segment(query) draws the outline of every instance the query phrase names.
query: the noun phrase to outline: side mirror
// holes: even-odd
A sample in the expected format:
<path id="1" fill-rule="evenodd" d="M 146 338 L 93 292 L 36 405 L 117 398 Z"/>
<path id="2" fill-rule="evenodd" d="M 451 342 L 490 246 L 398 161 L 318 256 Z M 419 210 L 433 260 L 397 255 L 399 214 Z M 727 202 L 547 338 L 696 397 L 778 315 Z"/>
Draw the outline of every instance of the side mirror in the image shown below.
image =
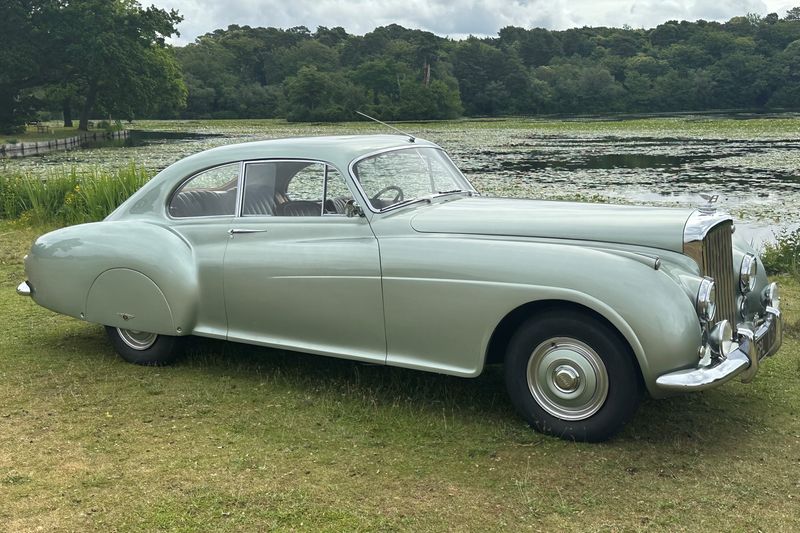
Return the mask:
<path id="1" fill-rule="evenodd" d="M 346 216 L 351 218 L 357 216 L 364 217 L 364 213 L 363 210 L 358 203 L 351 199 L 346 202 L 344 211 Z"/>

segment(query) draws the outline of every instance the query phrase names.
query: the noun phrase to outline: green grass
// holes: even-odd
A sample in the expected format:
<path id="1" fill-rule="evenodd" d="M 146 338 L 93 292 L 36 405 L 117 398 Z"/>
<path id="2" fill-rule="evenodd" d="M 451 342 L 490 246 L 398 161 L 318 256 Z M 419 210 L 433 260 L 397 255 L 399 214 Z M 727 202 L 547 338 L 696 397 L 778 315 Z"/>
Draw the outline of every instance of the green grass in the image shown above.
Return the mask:
<path id="1" fill-rule="evenodd" d="M 50 131 L 40 133 L 35 125 L 27 125 L 25 133 L 11 134 L 6 134 L 0 137 L 0 143 L 23 142 L 30 142 L 52 140 L 73 137 L 85 132 L 79 131 L 76 127 L 70 128 L 55 126 L 49 123 Z"/>
<path id="2" fill-rule="evenodd" d="M 602 445 L 576 444 L 536 434 L 512 412 L 497 368 L 471 380 L 202 340 L 195 341 L 187 357 L 171 368 L 145 368 L 126 364 L 114 355 L 100 327 L 52 313 L 13 293 L 23 274 L 21 260 L 37 231 L 18 223 L 0 222 L 0 522 L 7 531 L 209 530 L 232 531 L 295 530 L 301 531 L 444 530 L 463 531 L 586 530 L 797 531 L 800 527 L 800 361 L 797 333 L 799 284 L 781 277 L 789 334 L 779 355 L 765 363 L 753 384 L 731 383 L 710 392 L 648 402 L 618 438 Z"/>

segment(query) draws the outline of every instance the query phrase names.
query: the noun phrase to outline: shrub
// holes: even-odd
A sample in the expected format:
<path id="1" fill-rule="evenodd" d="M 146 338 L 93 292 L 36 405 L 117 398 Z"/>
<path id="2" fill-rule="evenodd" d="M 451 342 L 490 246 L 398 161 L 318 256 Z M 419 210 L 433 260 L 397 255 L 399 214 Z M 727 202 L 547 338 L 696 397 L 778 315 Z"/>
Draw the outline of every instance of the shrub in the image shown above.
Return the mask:
<path id="1" fill-rule="evenodd" d="M 791 231 L 785 231 L 778 236 L 775 243 L 768 243 L 762 255 L 762 261 L 768 273 L 773 274 L 787 273 L 796 276 L 800 275 L 798 268 L 800 261 L 800 229 L 796 229 Z"/>

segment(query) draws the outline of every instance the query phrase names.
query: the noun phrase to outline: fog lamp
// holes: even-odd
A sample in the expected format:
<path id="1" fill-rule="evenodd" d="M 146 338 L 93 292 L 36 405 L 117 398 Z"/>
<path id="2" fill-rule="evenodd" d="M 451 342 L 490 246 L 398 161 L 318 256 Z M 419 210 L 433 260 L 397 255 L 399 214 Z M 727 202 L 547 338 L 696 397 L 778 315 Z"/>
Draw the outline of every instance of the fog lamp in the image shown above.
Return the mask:
<path id="1" fill-rule="evenodd" d="M 709 335 L 709 344 L 713 353 L 721 358 L 725 358 L 731 352 L 733 345 L 733 330 L 728 320 L 722 320 L 715 325 Z"/>

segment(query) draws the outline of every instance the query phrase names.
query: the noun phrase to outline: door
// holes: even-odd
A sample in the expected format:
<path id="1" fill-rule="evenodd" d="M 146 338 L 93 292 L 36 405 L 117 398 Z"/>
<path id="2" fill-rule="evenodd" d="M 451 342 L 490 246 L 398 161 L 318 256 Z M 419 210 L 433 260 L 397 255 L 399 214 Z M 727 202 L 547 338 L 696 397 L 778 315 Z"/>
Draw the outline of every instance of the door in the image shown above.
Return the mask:
<path id="1" fill-rule="evenodd" d="M 252 161 L 246 164 L 238 217 L 232 221 L 224 263 L 224 287 L 229 339 L 320 354 L 384 363 L 386 351 L 378 244 L 366 218 L 344 216 L 344 205 L 351 195 L 341 175 L 333 167 L 317 161 Z"/>

